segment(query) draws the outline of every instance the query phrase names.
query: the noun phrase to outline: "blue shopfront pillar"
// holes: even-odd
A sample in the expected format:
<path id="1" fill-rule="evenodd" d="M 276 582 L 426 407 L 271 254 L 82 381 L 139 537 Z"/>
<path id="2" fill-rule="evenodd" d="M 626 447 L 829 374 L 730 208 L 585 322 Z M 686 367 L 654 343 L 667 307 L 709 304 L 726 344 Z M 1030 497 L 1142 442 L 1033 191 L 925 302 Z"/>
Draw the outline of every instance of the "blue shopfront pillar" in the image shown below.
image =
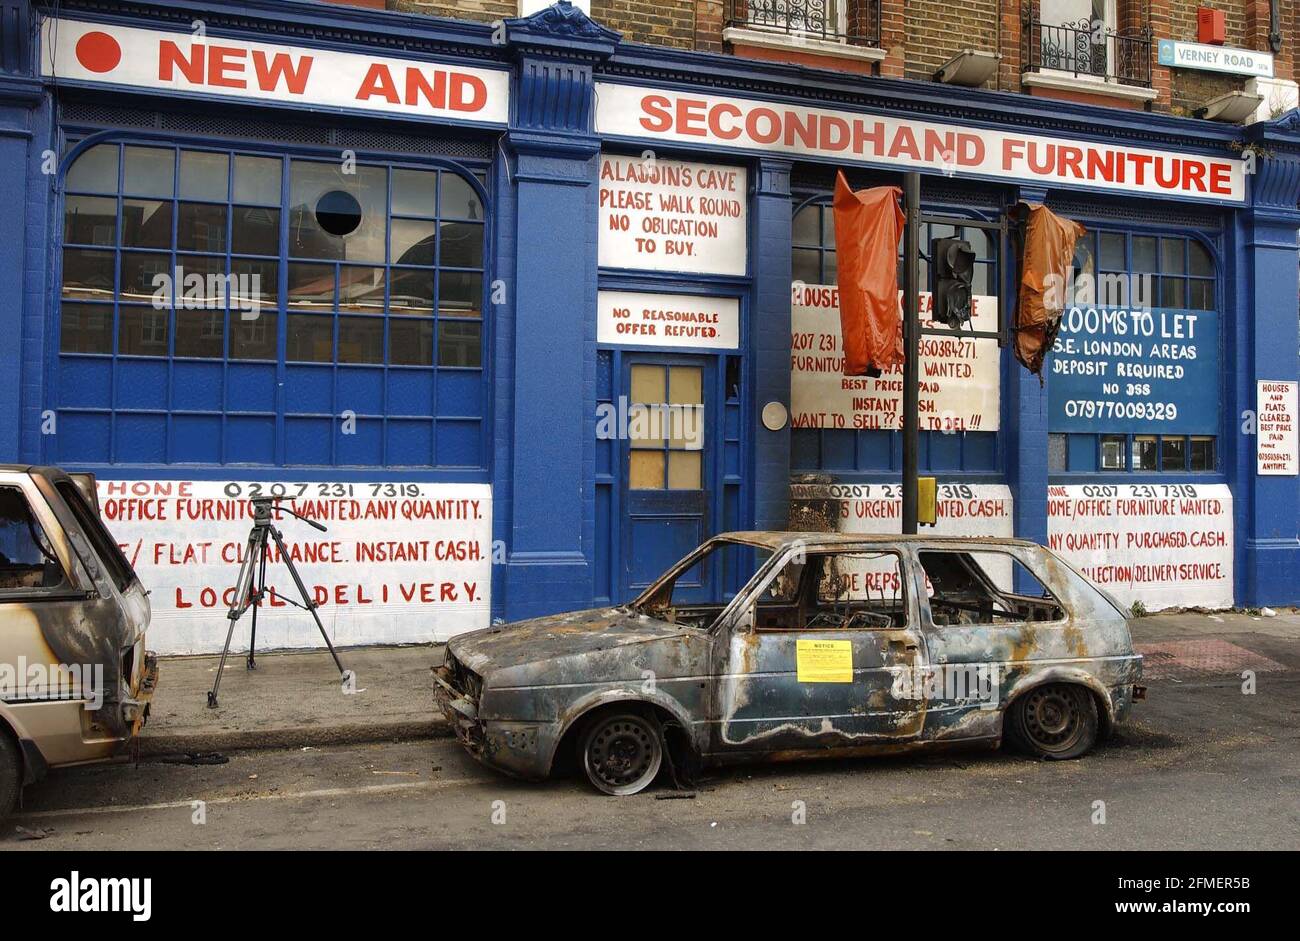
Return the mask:
<path id="1" fill-rule="evenodd" d="M 788 422 L 778 430 L 767 429 L 761 417 L 764 406 L 775 401 L 789 410 L 791 390 L 791 365 L 790 361 L 792 261 L 790 252 L 792 217 L 790 186 L 791 164 L 789 160 L 763 159 L 758 162 L 753 198 L 754 216 L 752 258 L 754 301 L 750 319 L 750 346 L 754 394 L 749 419 L 754 447 L 753 497 L 754 503 L 754 526 L 759 529 L 788 529 L 790 465 L 790 430 Z"/>
<path id="2" fill-rule="evenodd" d="M 1001 414 L 1004 472 L 1013 500 L 1014 536 L 1046 544 L 1048 515 L 1048 402 L 1045 365 L 1042 379 L 1024 368 L 1015 357 L 1013 345 L 1009 344 L 1002 352 L 1004 401 Z M 1007 258 L 1002 275 L 1005 318 L 1015 318 L 1019 286 L 1017 265 Z M 1021 187 L 1017 196 L 1020 201 L 1043 203 L 1048 202 L 1048 192 L 1043 189 Z M 1013 329 L 1009 334 L 1014 340 L 1015 333 Z"/>
<path id="3" fill-rule="evenodd" d="M 504 597 L 496 609 L 510 620 L 590 605 L 593 593 L 595 422 L 595 328 L 597 265 L 598 140 L 593 133 L 593 65 L 612 54 L 620 35 L 596 24 L 568 3 L 557 4 L 528 17 L 506 21 L 506 35 L 517 63 L 510 130 L 505 140 L 513 199 L 511 251 L 499 270 L 513 312 L 509 372 L 502 378 L 511 385 L 508 461 L 497 461 L 497 507 L 506 544 L 506 570 L 497 584 Z"/>
<path id="4" fill-rule="evenodd" d="M 1240 290 L 1236 309 L 1246 315 L 1233 334 L 1238 346 L 1233 363 L 1239 374 L 1235 387 L 1239 415 L 1257 408 L 1256 382 L 1263 380 L 1296 381 L 1300 378 L 1300 325 L 1297 318 L 1300 293 L 1300 259 L 1297 236 L 1300 225 L 1300 112 L 1293 111 L 1287 118 L 1250 127 L 1246 136 L 1257 145 L 1256 172 L 1251 178 L 1251 209 L 1242 214 L 1238 230 Z M 1255 435 L 1236 435 L 1237 447 L 1232 466 L 1241 569 L 1237 579 L 1238 602 L 1245 605 L 1295 604 L 1300 580 L 1300 476 L 1261 476 L 1256 473 Z"/>
<path id="5" fill-rule="evenodd" d="M 41 85 L 33 74 L 33 34 L 28 0 L 0 0 L 0 202 L 6 207 L 4 236 L 0 243 L 0 342 L 0 462 L 20 462 L 31 447 L 24 448 L 22 434 L 24 403 L 39 403 L 40 373 L 33 365 L 41 361 L 45 279 L 44 213 L 48 197 L 48 179 L 40 175 L 44 120 Z"/>

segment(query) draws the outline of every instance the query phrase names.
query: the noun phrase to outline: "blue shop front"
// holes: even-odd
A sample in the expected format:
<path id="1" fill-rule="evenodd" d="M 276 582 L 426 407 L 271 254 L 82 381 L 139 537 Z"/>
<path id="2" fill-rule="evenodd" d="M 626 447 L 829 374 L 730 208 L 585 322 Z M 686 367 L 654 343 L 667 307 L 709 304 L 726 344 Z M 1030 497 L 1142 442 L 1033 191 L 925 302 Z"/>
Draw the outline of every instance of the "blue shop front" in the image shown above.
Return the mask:
<path id="1" fill-rule="evenodd" d="M 1050 545 L 1121 599 L 1148 607 L 1289 604 L 1300 601 L 1296 420 L 1300 116 L 1243 127 L 911 81 L 880 79 L 628 43 L 564 3 L 497 26 L 270 0 L 30 4 L 5 0 L 0 66 L 0 182 L 9 212 L 1 252 L 0 461 L 56 464 L 96 473 L 104 516 L 151 590 L 157 646 L 170 654 L 218 650 L 254 495 L 282 495 L 329 533 L 285 523 L 290 545 L 336 644 L 429 641 L 506 619 L 625 601 L 708 534 L 745 527 L 899 531 L 901 376 L 843 377 L 831 194 L 837 169 L 857 188 L 900 183 L 903 170 L 923 172 L 924 246 L 939 237 L 966 238 L 976 253 L 972 326 L 1010 331 L 1017 268 L 1006 212 L 1026 200 L 1083 224 L 1059 335 L 1040 379 L 1017 364 L 1009 346 L 955 332 L 922 343 L 921 468 L 939 479 L 939 532 L 1025 536 Z M 268 646 L 311 646 L 314 631 L 273 595 L 265 618 Z"/>

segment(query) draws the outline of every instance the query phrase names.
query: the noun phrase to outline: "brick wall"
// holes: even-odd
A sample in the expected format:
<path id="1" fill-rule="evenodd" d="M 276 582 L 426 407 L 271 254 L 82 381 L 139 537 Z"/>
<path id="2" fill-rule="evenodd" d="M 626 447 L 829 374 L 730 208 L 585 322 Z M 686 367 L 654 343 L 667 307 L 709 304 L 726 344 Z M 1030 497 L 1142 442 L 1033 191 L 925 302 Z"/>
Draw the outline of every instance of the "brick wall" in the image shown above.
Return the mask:
<path id="1" fill-rule="evenodd" d="M 517 0 L 386 0 L 388 9 L 401 12 L 418 13 L 434 16 L 486 22 L 517 16 L 518 10 Z M 333 0 L 333 2 L 346 2 L 346 0 Z"/>
<path id="2" fill-rule="evenodd" d="M 696 47 L 696 0 L 591 0 L 591 15 L 596 21 L 620 32 L 627 41 L 691 49 Z M 721 42 L 719 26 L 718 43 L 720 49 Z"/>
<path id="3" fill-rule="evenodd" d="M 1169 27 L 1166 36 L 1175 40 L 1193 42 L 1197 41 L 1197 9 L 1202 6 L 1223 11 L 1225 15 L 1225 46 L 1249 47 L 1246 30 L 1246 0 L 1168 0 L 1165 4 L 1169 11 Z M 1245 79 L 1241 77 L 1187 69 L 1168 69 L 1157 65 L 1156 72 L 1168 75 L 1171 90 L 1170 107 L 1174 113 L 1189 114 L 1214 97 L 1243 87 Z"/>
<path id="4" fill-rule="evenodd" d="M 911 0 L 905 3 L 904 39 L 906 52 L 905 77 L 929 81 L 936 69 L 964 48 L 971 48 L 995 51 L 997 40 L 997 0 Z M 1004 0 L 1003 6 L 1016 6 Z"/>

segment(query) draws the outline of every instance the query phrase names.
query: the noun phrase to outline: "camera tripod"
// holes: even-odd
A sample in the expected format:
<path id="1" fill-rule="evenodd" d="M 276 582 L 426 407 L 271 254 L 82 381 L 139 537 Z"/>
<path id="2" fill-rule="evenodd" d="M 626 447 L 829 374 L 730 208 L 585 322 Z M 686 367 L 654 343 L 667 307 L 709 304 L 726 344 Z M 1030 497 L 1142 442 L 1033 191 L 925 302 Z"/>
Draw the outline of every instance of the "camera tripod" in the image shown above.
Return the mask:
<path id="1" fill-rule="evenodd" d="M 283 602 L 310 612 L 340 673 L 346 681 L 349 673 L 343 666 L 316 611 L 318 604 L 311 599 L 292 559 L 286 549 L 281 532 L 274 524 L 273 513 L 286 513 L 323 532 L 327 531 L 325 526 L 278 504 L 281 497 L 256 497 L 251 500 L 254 510 L 254 520 L 235 586 L 232 604 L 227 614 L 230 624 L 212 690 L 208 693 L 207 704 L 210 709 L 218 707 L 218 691 L 236 623 L 248 609 L 252 608 L 250 644 L 245 666 L 249 670 L 256 670 L 255 648 L 258 608 L 267 591 L 266 574 L 269 544 L 268 538 L 274 540 L 280 556 L 292 577 L 303 603 L 298 603 L 284 597 Z"/>

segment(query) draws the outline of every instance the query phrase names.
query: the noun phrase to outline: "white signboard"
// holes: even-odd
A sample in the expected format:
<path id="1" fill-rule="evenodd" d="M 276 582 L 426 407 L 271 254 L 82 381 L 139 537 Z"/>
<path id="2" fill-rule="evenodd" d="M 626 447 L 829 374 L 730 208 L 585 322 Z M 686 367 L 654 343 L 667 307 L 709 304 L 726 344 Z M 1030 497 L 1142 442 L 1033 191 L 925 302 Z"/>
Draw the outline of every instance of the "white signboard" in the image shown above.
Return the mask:
<path id="1" fill-rule="evenodd" d="M 1274 58 L 1270 53 L 1253 50 L 1223 46 L 1176 41 L 1171 39 L 1160 39 L 1158 46 L 1158 63 L 1168 67 L 1187 68 L 1215 72 L 1269 78 L 1274 76 Z"/>
<path id="2" fill-rule="evenodd" d="M 880 377 L 844 376 L 838 289 L 835 285 L 805 285 L 797 282 L 792 290 L 791 426 L 797 428 L 842 428 L 864 430 L 901 429 L 903 387 L 901 366 L 885 371 Z M 1000 419 L 1000 366 L 997 340 L 972 338 L 954 333 L 952 337 L 927 335 L 920 340 L 920 429 L 942 432 L 998 430 Z M 997 330 L 997 298 L 988 296 L 973 297 L 971 330 Z M 924 326 L 940 326 L 929 319 L 933 309 L 929 292 L 920 294 L 920 315 Z"/>
<path id="3" fill-rule="evenodd" d="M 42 22 L 41 70 L 44 76 L 99 84 L 185 92 L 227 98 L 266 100 L 371 112 L 384 112 L 454 121 L 506 125 L 509 113 L 509 71 L 437 64 L 417 60 L 220 37 L 48 18 Z"/>
<path id="4" fill-rule="evenodd" d="M 596 131 L 599 135 L 678 142 L 692 146 L 819 157 L 839 163 L 877 165 L 891 170 L 927 168 L 951 174 L 971 175 L 1058 187 L 1080 187 L 1238 203 L 1245 202 L 1245 178 L 1241 159 L 1151 149 L 1122 144 L 1108 144 L 1001 129 L 984 128 L 755 99 L 597 81 Z"/>
<path id="5" fill-rule="evenodd" d="M 791 525 L 800 529 L 881 535 L 900 534 L 902 529 L 902 484 L 850 484 L 791 484 Z M 999 484 L 944 484 L 937 486 L 936 526 L 921 527 L 921 533 L 927 535 L 1012 537 L 1014 533 L 1013 500 L 1009 487 Z M 894 589 L 887 581 L 894 577 L 892 564 L 876 562 L 850 567 L 854 581 L 849 586 L 855 596 Z M 979 561 L 998 584 L 1011 587 L 1012 560 L 981 557 Z"/>
<path id="6" fill-rule="evenodd" d="M 223 481 L 98 481 L 102 517 L 151 594 L 150 647 L 165 655 L 219 652 L 228 628 L 227 612 L 253 520 L 251 496 L 285 494 L 285 506 L 328 527 L 325 534 L 286 514 L 277 524 L 334 645 L 384 644 L 444 641 L 456 634 L 488 626 L 491 567 L 491 489 L 488 485 L 408 483 L 270 483 Z M 271 589 L 258 614 L 259 649 L 324 646 L 310 615 L 287 604 L 302 601 L 273 544 L 266 578 Z M 234 649 L 247 649 L 251 610 L 237 624 Z"/>
<path id="7" fill-rule="evenodd" d="M 1262 475 L 1293 476 L 1300 472 L 1300 456 L 1297 443 L 1298 383 L 1293 381 L 1280 381 L 1262 380 L 1257 382 L 1257 474 Z"/>
<path id="8" fill-rule="evenodd" d="M 1233 534 L 1232 495 L 1227 484 L 1102 484 L 1090 485 L 1048 486 L 1048 546 L 1082 571 L 1088 578 L 1127 605 L 1139 600 L 1149 611 L 1175 607 L 1225 608 L 1233 605 Z"/>
<path id="9" fill-rule="evenodd" d="M 602 154 L 600 170 L 599 265 L 603 267 L 744 276 L 747 270 L 747 173 L 746 168 L 658 159 L 651 153 L 637 157 Z"/>
<path id="10" fill-rule="evenodd" d="M 739 345 L 739 300 L 734 298 L 714 298 L 689 295 L 645 293 L 601 290 L 598 294 L 598 343 L 691 348 L 736 349 Z"/>

